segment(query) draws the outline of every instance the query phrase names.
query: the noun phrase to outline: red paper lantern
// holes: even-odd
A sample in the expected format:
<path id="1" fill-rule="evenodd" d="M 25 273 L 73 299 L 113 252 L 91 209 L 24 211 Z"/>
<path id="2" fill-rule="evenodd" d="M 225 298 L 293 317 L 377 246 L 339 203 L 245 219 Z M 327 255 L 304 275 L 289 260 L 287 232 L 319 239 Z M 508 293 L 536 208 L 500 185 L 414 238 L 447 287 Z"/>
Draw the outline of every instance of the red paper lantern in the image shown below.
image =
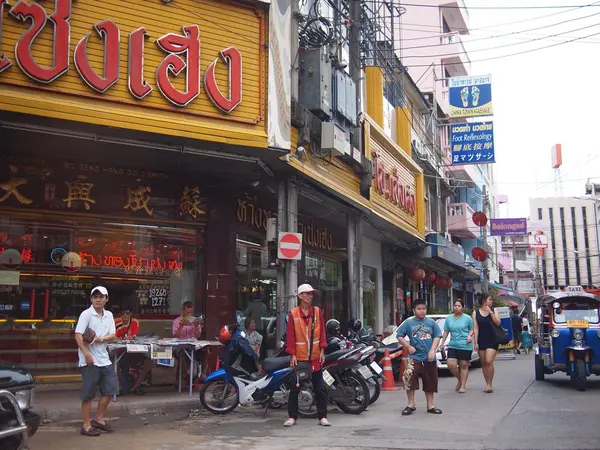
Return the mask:
<path id="1" fill-rule="evenodd" d="M 488 220 L 486 215 L 482 212 L 477 212 L 473 214 L 472 218 L 473 222 L 476 226 L 483 227 L 487 225 Z"/>
<path id="2" fill-rule="evenodd" d="M 409 276 L 412 281 L 419 282 L 424 280 L 426 276 L 426 274 L 424 270 L 420 268 L 416 268 L 412 269 Z"/>
<path id="3" fill-rule="evenodd" d="M 434 272 L 428 271 L 426 274 L 425 280 L 426 282 L 431 284 L 435 282 L 436 280 L 436 275 Z"/>
<path id="4" fill-rule="evenodd" d="M 483 248 L 479 247 L 476 247 L 472 249 L 472 257 L 477 261 L 481 262 L 485 261 L 487 257 L 487 253 Z"/>
<path id="5" fill-rule="evenodd" d="M 444 284 L 444 282 L 445 278 L 443 277 L 438 276 L 437 278 L 436 276 L 435 285 L 438 287 L 443 288 Z"/>
<path id="6" fill-rule="evenodd" d="M 453 280 L 451 278 L 447 278 L 446 281 L 447 281 L 446 286 L 447 289 L 451 289 L 453 285 Z"/>

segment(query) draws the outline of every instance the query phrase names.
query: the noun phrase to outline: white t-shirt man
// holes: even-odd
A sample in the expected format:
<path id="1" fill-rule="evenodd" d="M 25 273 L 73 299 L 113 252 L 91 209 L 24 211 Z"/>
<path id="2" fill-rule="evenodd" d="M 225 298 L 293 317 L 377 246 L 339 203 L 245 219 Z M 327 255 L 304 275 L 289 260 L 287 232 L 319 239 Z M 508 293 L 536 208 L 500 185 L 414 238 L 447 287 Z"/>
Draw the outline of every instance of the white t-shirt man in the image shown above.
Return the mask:
<path id="1" fill-rule="evenodd" d="M 531 332 L 530 327 L 529 329 L 530 325 L 529 322 L 527 318 L 523 317 L 522 320 L 522 329 L 525 330 L 525 329 L 530 332 Z"/>
<path id="2" fill-rule="evenodd" d="M 108 335 L 115 334 L 116 330 L 113 315 L 110 311 L 104 310 L 101 318 L 92 305 L 90 307 L 81 313 L 76 328 L 75 333 L 83 334 L 87 328 L 91 328 L 96 334 L 97 338 L 102 338 Z M 88 344 L 89 351 L 93 357 L 95 366 L 100 367 L 108 366 L 112 364 L 108 352 L 108 344 L 99 342 L 94 344 Z M 82 349 L 78 349 L 79 361 L 79 367 L 87 366 Z"/>

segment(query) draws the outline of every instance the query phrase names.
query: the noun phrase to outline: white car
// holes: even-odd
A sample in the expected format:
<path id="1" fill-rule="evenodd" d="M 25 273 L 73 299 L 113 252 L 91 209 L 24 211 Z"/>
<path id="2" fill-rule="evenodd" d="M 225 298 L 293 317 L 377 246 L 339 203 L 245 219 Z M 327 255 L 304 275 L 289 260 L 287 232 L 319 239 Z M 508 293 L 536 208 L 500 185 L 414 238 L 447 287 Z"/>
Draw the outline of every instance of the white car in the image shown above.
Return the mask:
<path id="1" fill-rule="evenodd" d="M 444 330 L 444 326 L 447 314 L 432 314 L 426 316 L 434 320 L 435 320 L 442 331 Z M 392 334 L 383 340 L 383 344 L 388 345 L 397 342 L 396 334 L 398 329 L 401 325 L 397 325 L 394 329 Z M 446 360 L 442 360 L 442 356 L 439 348 L 436 356 L 437 360 L 438 369 L 447 370 L 448 368 Z M 470 365 L 472 365 L 479 362 L 479 356 L 478 352 L 472 351 Z M 448 343 L 450 342 L 451 334 L 449 333 L 447 340 L 446 338 L 445 349 L 447 355 L 448 347 Z M 410 342 L 408 335 L 405 339 Z"/>

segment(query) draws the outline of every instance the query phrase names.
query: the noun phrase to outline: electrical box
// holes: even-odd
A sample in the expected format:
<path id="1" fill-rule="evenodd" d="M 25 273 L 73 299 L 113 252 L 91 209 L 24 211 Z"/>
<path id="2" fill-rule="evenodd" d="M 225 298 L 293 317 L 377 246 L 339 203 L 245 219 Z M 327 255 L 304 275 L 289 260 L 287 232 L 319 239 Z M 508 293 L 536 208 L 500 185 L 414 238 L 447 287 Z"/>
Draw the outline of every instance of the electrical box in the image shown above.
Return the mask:
<path id="1" fill-rule="evenodd" d="M 331 89 L 332 83 L 332 64 L 327 54 L 326 47 L 315 50 L 310 50 L 304 51 L 299 54 L 299 102 L 314 114 L 323 120 L 330 120 L 332 113 Z"/>
<path id="2" fill-rule="evenodd" d="M 343 116 L 346 117 L 347 113 L 346 105 L 347 101 L 346 94 L 347 96 L 346 87 L 345 73 L 336 69 L 335 74 L 336 83 L 335 85 L 336 97 L 336 101 L 335 103 L 337 111 Z"/>
<path id="3" fill-rule="evenodd" d="M 346 110 L 347 114 L 346 117 L 352 125 L 356 125 L 357 117 L 357 109 L 356 86 L 354 80 L 350 77 L 346 75 Z"/>
<path id="4" fill-rule="evenodd" d="M 331 152 L 333 156 L 340 156 L 347 155 L 350 150 L 350 145 L 346 137 L 345 131 L 335 123 L 332 122 L 322 123 L 321 146 L 322 150 L 327 150 Z"/>
<path id="5" fill-rule="evenodd" d="M 356 125 L 357 113 L 356 86 L 354 82 L 350 76 L 344 71 L 340 70 L 335 70 L 335 90 L 336 100 L 335 104 L 337 112 L 341 115 L 353 125 Z"/>

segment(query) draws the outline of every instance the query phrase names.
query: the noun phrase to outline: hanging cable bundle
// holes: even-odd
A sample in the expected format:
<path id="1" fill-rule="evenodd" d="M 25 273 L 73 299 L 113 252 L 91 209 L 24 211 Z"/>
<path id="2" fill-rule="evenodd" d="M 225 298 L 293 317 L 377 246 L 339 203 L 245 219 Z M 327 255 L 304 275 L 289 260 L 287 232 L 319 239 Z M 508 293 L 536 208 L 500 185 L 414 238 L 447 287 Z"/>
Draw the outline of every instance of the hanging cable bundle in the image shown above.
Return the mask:
<path id="1" fill-rule="evenodd" d="M 332 22 L 323 17 L 318 17 L 309 20 L 300 32 L 300 43 L 301 47 L 319 48 L 328 45 L 332 40 L 334 36 L 334 28 Z"/>

